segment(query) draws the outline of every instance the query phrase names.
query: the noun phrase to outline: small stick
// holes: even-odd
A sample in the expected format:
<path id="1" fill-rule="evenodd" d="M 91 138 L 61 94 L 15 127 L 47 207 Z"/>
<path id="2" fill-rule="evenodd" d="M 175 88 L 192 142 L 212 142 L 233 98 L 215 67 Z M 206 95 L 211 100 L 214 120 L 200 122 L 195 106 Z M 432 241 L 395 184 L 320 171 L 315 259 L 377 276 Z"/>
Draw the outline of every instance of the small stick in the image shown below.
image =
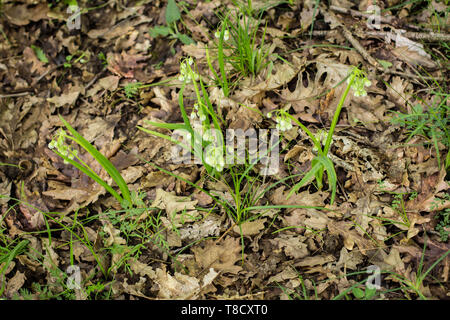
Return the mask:
<path id="1" fill-rule="evenodd" d="M 372 15 L 374 14 L 370 14 L 350 9 L 339 7 L 331 4 L 330 9 L 336 12 L 344 14 L 349 14 L 355 17 L 363 17 L 368 19 L 374 16 Z M 403 27 L 407 27 L 414 30 L 419 30 L 421 29 L 417 26 L 410 24 L 404 24 L 399 18 L 392 16 L 380 16 L 380 22 L 384 23 L 385 24 L 391 24 L 402 25 Z"/>
<path id="2" fill-rule="evenodd" d="M 436 41 L 443 41 L 450 42 L 450 34 L 442 33 L 436 33 L 432 32 L 428 33 L 418 32 L 405 32 L 403 33 L 399 33 L 403 36 L 409 39 L 417 40 Z M 395 32 L 377 31 L 364 31 L 364 33 L 358 34 L 358 36 L 371 37 L 380 37 L 384 38 L 389 35 L 395 35 Z M 316 30 L 312 32 L 312 36 L 323 37 L 330 37 L 338 33 L 338 30 Z"/>
<path id="3" fill-rule="evenodd" d="M 350 9 L 339 7 L 331 4 L 330 9 L 336 12 L 344 14 L 349 14 L 356 17 L 360 17 L 371 18 L 373 15 Z M 397 22 L 398 19 L 392 16 L 380 16 L 380 22 L 387 23 L 385 24 L 390 24 L 394 22 Z"/>
<path id="4" fill-rule="evenodd" d="M 353 36 L 351 32 L 346 28 L 346 26 L 341 23 L 333 12 L 327 10 L 325 6 L 322 5 L 321 8 L 322 15 L 326 17 L 330 20 L 333 25 L 337 25 L 338 26 L 342 29 L 344 36 L 352 45 L 362 56 L 365 60 L 369 62 L 370 64 L 378 69 L 382 69 L 382 68 L 378 62 L 372 57 L 370 55 L 362 46 Z"/>
<path id="5" fill-rule="evenodd" d="M 444 79 L 444 77 L 438 77 L 422 76 L 411 74 L 403 72 L 396 71 L 390 70 L 388 70 L 384 72 L 386 73 L 395 75 L 399 75 L 407 78 L 423 80 L 434 80 L 443 81 Z"/>
<path id="6" fill-rule="evenodd" d="M 25 96 L 30 94 L 29 90 L 24 92 L 17 93 L 5 94 L 0 94 L 0 98 L 9 98 Z"/>

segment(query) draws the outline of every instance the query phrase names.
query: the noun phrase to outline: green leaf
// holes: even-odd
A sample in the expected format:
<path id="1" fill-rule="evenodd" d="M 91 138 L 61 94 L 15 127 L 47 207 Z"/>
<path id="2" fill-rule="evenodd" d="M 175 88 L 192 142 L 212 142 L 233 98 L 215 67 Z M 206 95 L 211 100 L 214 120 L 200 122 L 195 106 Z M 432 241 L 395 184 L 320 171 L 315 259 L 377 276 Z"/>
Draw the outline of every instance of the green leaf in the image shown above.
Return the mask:
<path id="1" fill-rule="evenodd" d="M 78 6 L 78 4 L 76 0 L 66 0 L 64 1 L 65 3 L 66 4 L 70 6 Z"/>
<path id="2" fill-rule="evenodd" d="M 365 295 L 364 291 L 360 289 L 355 287 L 355 288 L 352 289 L 352 292 L 354 296 L 358 299 L 363 299 Z"/>
<path id="3" fill-rule="evenodd" d="M 167 135 L 160 133 L 156 131 L 151 130 L 138 126 L 137 127 L 138 129 L 150 134 L 154 135 L 161 138 L 165 139 L 177 145 L 178 145 L 184 149 L 189 151 L 190 153 L 191 151 L 191 149 L 180 142 Z"/>
<path id="4" fill-rule="evenodd" d="M 367 299 L 371 299 L 376 293 L 377 289 L 374 287 L 372 288 L 366 287 L 365 292 L 365 298 Z"/>
<path id="5" fill-rule="evenodd" d="M 36 46 L 32 45 L 31 46 L 31 47 L 36 55 L 36 56 L 40 61 L 44 63 L 48 63 L 49 61 L 42 49 Z"/>
<path id="6" fill-rule="evenodd" d="M 315 175 L 317 171 L 321 168 L 322 168 L 322 164 L 319 162 L 317 162 L 305 175 L 300 182 L 295 185 L 288 194 L 286 199 L 288 200 L 295 192 L 311 180 Z"/>
<path id="7" fill-rule="evenodd" d="M 77 143 L 94 157 L 106 171 L 116 183 L 121 191 L 124 199 L 131 203 L 131 195 L 127 185 L 125 181 L 119 172 L 110 161 L 82 136 L 72 127 L 70 125 L 63 117 L 59 115 L 59 117 L 66 127 L 70 132 L 74 138 L 73 140 Z"/>
<path id="8" fill-rule="evenodd" d="M 166 20 L 166 22 L 168 25 L 179 20 L 181 18 L 180 11 L 176 4 L 175 0 L 168 0 L 168 3 L 165 14 Z"/>
<path id="9" fill-rule="evenodd" d="M 124 87 L 125 95 L 128 97 L 126 98 L 132 99 L 139 91 L 139 89 L 142 84 L 141 82 L 129 82 L 131 83 L 127 83 Z"/>
<path id="10" fill-rule="evenodd" d="M 379 58 L 378 62 L 382 65 L 383 68 L 387 69 L 391 67 L 392 67 L 392 63 L 388 61 L 384 60 L 380 60 Z"/>
<path id="11" fill-rule="evenodd" d="M 183 129 L 189 131 L 189 129 L 184 123 L 180 124 L 168 123 L 163 123 L 155 122 L 147 120 L 143 120 L 148 124 L 156 127 L 163 128 L 171 130 Z"/>
<path id="12" fill-rule="evenodd" d="M 165 26 L 156 26 L 152 28 L 150 28 L 149 33 L 151 37 L 155 38 L 159 36 L 163 36 L 164 37 L 170 34 L 171 33 L 171 29 L 169 27 Z"/>
<path id="13" fill-rule="evenodd" d="M 337 176 L 334 167 L 333 163 L 328 157 L 321 155 L 315 158 L 316 159 L 323 165 L 323 166 L 326 170 L 327 171 L 329 187 L 332 191 L 331 199 L 329 204 L 333 204 L 335 198 L 337 186 Z"/>
<path id="14" fill-rule="evenodd" d="M 187 45 L 191 44 L 195 44 L 195 41 L 187 35 L 185 34 L 181 34 L 181 33 L 177 35 L 177 37 L 183 44 Z"/>

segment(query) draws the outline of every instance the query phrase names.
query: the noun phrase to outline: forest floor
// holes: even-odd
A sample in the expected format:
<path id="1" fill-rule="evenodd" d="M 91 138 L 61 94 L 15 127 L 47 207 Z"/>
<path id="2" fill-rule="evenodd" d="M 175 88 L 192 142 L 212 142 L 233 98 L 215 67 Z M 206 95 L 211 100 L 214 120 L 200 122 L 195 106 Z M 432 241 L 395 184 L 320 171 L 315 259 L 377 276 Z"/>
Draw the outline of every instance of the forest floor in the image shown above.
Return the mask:
<path id="1" fill-rule="evenodd" d="M 315 0 L 265 1 L 129 0 L 2 0 L 0 8 L 0 299 L 281 299 L 320 300 L 343 299 L 450 299 L 449 93 L 450 11 L 447 1 L 381 1 Z M 239 159 L 235 155 L 236 143 L 223 145 L 229 134 L 250 139 Z M 198 157 L 186 160 L 191 151 Z"/>

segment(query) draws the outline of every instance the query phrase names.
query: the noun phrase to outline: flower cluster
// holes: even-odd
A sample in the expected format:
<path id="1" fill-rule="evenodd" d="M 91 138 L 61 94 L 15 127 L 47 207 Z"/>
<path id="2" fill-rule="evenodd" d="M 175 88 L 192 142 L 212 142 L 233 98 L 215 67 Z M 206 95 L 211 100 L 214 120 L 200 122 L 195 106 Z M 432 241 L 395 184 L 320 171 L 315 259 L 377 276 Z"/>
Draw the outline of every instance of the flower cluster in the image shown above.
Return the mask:
<path id="1" fill-rule="evenodd" d="M 186 83 L 190 83 L 193 79 L 198 82 L 199 76 L 199 75 L 193 71 L 191 67 L 193 64 L 193 58 L 191 57 L 181 62 L 180 67 L 180 76 L 177 78 L 181 81 L 186 81 Z"/>
<path id="2" fill-rule="evenodd" d="M 364 87 L 367 86 L 367 87 L 371 85 L 371 81 L 367 79 L 366 75 L 360 70 L 356 68 L 355 69 L 354 71 L 353 71 L 355 75 L 353 83 L 351 87 L 353 88 L 355 97 L 359 97 L 359 96 L 363 97 L 367 95 L 367 93 Z M 350 83 L 351 77 L 351 76 L 347 79 L 347 83 Z"/>
<path id="3" fill-rule="evenodd" d="M 70 146 L 65 143 L 65 138 L 67 135 L 66 133 L 62 128 L 57 135 L 56 139 L 52 139 L 52 140 L 48 145 L 49 149 L 56 149 L 62 156 L 66 157 L 71 160 L 75 157 L 77 156 L 77 150 L 71 149 Z M 64 159 L 64 163 L 67 164 L 69 162 Z"/>
<path id="4" fill-rule="evenodd" d="M 315 137 L 318 141 L 323 147 L 325 145 L 328 134 L 329 133 L 325 130 L 320 130 L 320 129 L 316 132 Z M 313 147 L 313 151 L 318 151 L 317 146 L 314 145 Z M 332 143 L 334 140 L 333 136 L 331 139 Z"/>
<path id="5" fill-rule="evenodd" d="M 194 104 L 194 109 L 191 114 L 190 116 L 191 120 L 195 121 L 195 120 L 199 119 L 202 123 L 203 122 L 205 121 L 207 117 L 202 108 L 199 108 L 198 102 Z"/>
<path id="6" fill-rule="evenodd" d="M 225 165 L 225 163 L 223 153 L 223 148 L 219 146 L 211 146 L 205 150 L 205 162 L 212 167 L 214 167 L 218 172 L 222 171 Z"/>
<path id="7" fill-rule="evenodd" d="M 280 113 L 275 117 L 275 121 L 277 122 L 276 127 L 278 130 L 283 131 L 287 131 L 293 128 L 290 117 L 286 114 Z M 268 118 L 271 118 L 272 114 L 270 112 L 267 114 Z"/>
<path id="8" fill-rule="evenodd" d="M 196 102 L 190 116 L 190 122 L 191 126 L 195 133 L 194 138 L 194 143 L 200 145 L 204 145 L 204 141 L 210 144 L 205 148 L 204 152 L 205 156 L 204 158 L 206 163 L 214 168 L 220 173 L 223 169 L 225 164 L 222 147 L 217 146 L 217 141 L 218 135 L 214 129 L 214 127 L 210 127 L 207 120 L 207 114 L 204 109 Z"/>
<path id="9" fill-rule="evenodd" d="M 227 41 L 229 40 L 229 32 L 230 31 L 226 30 L 224 32 L 224 40 Z M 215 32 L 215 38 L 219 39 L 220 37 L 221 31 L 219 30 Z"/>

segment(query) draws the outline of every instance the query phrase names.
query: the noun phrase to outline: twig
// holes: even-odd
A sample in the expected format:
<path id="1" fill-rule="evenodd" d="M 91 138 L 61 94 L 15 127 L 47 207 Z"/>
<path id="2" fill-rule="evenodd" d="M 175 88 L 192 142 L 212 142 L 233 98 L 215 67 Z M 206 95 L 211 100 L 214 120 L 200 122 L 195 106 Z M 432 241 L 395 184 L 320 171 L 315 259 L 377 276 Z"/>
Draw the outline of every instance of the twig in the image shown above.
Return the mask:
<path id="1" fill-rule="evenodd" d="M 85 90 L 87 90 L 90 86 L 96 82 L 101 75 L 105 72 L 106 68 L 103 68 L 101 72 L 96 74 L 92 80 L 85 86 Z"/>
<path id="2" fill-rule="evenodd" d="M 405 32 L 400 34 L 404 37 L 414 40 L 439 41 L 446 41 L 446 42 L 450 41 L 450 34 L 442 33 L 436 33 L 432 32 L 428 33 L 418 32 Z M 360 37 L 362 36 L 367 37 L 380 37 L 384 38 L 387 36 L 391 36 L 396 34 L 394 32 L 378 31 L 364 31 L 364 33 L 358 34 L 356 35 Z M 312 32 L 312 36 L 323 37 L 331 37 L 339 32 L 338 30 L 317 30 Z M 303 35 L 307 35 L 306 33 Z"/>
<path id="3" fill-rule="evenodd" d="M 234 223 L 234 224 L 230 226 L 231 227 L 227 229 L 221 237 L 216 240 L 215 239 L 215 244 L 216 244 L 225 237 L 226 234 L 231 231 L 233 227 L 237 225 L 237 222 Z"/>
<path id="4" fill-rule="evenodd" d="M 353 15 L 351 16 L 358 17 L 363 17 L 368 19 L 374 16 L 372 15 L 374 14 L 370 14 L 362 12 L 356 10 L 348 9 L 340 7 L 333 5 L 331 5 L 330 8 L 332 10 L 339 13 Z M 401 26 L 409 28 L 415 30 L 422 30 L 417 26 L 409 24 L 404 24 L 399 18 L 392 16 L 380 16 L 380 22 L 387 24 L 401 25 Z"/>
<path id="5" fill-rule="evenodd" d="M 333 11 L 344 14 L 349 14 L 356 17 L 361 17 L 370 18 L 374 15 L 373 14 L 369 14 L 354 10 L 340 7 L 331 4 L 330 9 Z M 385 24 L 390 24 L 394 22 L 398 22 L 398 19 L 392 16 L 380 16 L 380 22 L 387 23 Z"/>
<path id="6" fill-rule="evenodd" d="M 370 63 L 370 64 L 378 69 L 382 70 L 382 68 L 378 62 L 372 57 L 370 55 L 362 46 L 353 36 L 351 32 L 339 21 L 334 13 L 330 11 L 329 12 L 323 4 L 321 10 L 323 16 L 328 17 L 332 25 L 335 25 L 341 28 L 344 36 L 361 55 L 364 59 Z"/>
<path id="7" fill-rule="evenodd" d="M 32 82 L 31 87 L 32 88 L 34 88 L 39 81 L 43 78 L 50 73 L 51 73 L 60 67 L 64 65 L 63 64 L 59 64 L 55 66 L 52 66 L 54 67 L 48 69 L 41 75 Z"/>
<path id="8" fill-rule="evenodd" d="M 443 81 L 444 79 L 444 77 L 433 77 L 427 76 L 415 75 L 403 72 L 396 71 L 390 70 L 388 70 L 384 72 L 386 73 L 395 75 L 399 75 L 407 78 L 425 80 L 434 80 Z"/>
<path id="9" fill-rule="evenodd" d="M 5 94 L 0 94 L 0 98 L 8 98 L 19 97 L 29 95 L 31 91 L 26 91 L 24 92 L 17 93 Z"/>
<path id="10" fill-rule="evenodd" d="M 403 32 L 405 33 L 400 33 L 402 36 L 411 39 L 417 40 L 438 41 L 443 41 L 447 42 L 450 41 L 450 34 L 442 33 L 437 33 L 431 32 L 427 33 L 419 32 Z M 377 31 L 368 31 L 364 33 L 368 36 L 372 36 L 385 37 L 388 35 L 392 35 L 396 33 L 393 32 Z"/>
<path id="11" fill-rule="evenodd" d="M 0 98 L 8 98 L 25 96 L 30 94 L 31 93 L 37 93 L 36 91 L 36 87 L 37 83 L 47 75 L 62 66 L 63 66 L 63 64 L 59 64 L 48 69 L 31 83 L 30 87 L 24 88 L 17 92 L 4 93 L 4 94 L 0 93 Z"/>

